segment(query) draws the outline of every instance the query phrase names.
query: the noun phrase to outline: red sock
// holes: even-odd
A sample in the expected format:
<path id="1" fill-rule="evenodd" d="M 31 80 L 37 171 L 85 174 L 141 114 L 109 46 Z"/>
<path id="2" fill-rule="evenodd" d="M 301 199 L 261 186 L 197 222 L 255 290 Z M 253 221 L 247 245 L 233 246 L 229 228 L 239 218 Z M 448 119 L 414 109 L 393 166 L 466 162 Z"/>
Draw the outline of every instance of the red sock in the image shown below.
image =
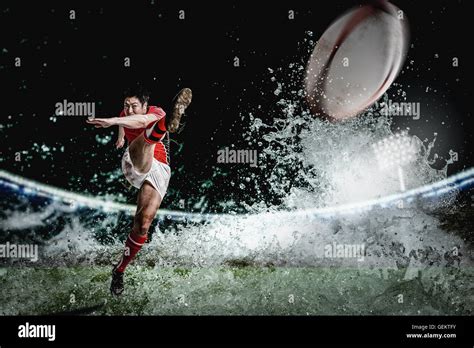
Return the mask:
<path id="1" fill-rule="evenodd" d="M 147 239 L 147 235 L 143 236 L 137 234 L 132 231 L 129 235 L 126 241 L 125 246 L 124 252 L 121 260 L 116 268 L 116 270 L 120 272 L 124 272 L 127 266 L 135 256 L 145 243 Z"/>
<path id="2" fill-rule="evenodd" d="M 144 135 L 145 141 L 151 144 L 157 143 L 158 142 L 162 140 L 165 135 L 167 130 L 166 128 L 165 117 L 164 117 L 157 121 L 150 126 L 150 127 L 145 130 Z"/>

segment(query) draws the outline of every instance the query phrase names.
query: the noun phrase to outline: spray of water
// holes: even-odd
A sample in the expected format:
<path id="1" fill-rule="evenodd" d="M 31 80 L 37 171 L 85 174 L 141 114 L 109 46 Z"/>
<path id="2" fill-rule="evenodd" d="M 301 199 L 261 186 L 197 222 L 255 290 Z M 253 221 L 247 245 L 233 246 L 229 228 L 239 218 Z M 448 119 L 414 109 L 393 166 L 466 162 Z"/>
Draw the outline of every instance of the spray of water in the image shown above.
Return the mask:
<path id="1" fill-rule="evenodd" d="M 375 107 L 346 122 L 333 123 L 311 116 L 302 101 L 303 91 L 299 86 L 304 65 L 292 64 L 288 80 L 280 81 L 271 76 L 277 85 L 274 94 L 280 98 L 270 119 L 261 109 L 251 110 L 241 115 L 250 125 L 243 137 L 259 150 L 259 169 L 251 173 L 243 168 L 239 187 L 247 192 L 249 199 L 241 202 L 247 214 L 216 217 L 204 223 L 158 224 L 151 240 L 140 254 L 135 264 L 162 268 L 168 266 L 208 268 L 241 265 L 296 267 L 350 267 L 358 269 L 384 268 L 402 270 L 402 278 L 409 279 L 415 276 L 409 270 L 436 266 L 458 267 L 471 264 L 469 259 L 459 256 L 470 253 L 462 238 L 443 230 L 437 218 L 430 212 L 454 205 L 455 192 L 433 205 L 392 206 L 328 219 L 271 214 L 280 211 L 296 211 L 308 208 L 334 206 L 377 198 L 400 192 L 399 178 L 396 171 L 381 170 L 372 145 L 393 135 L 390 117 L 381 115 Z M 80 216 L 71 211 L 52 238 L 50 234 L 42 243 L 40 263 L 48 266 L 107 265 L 121 253 L 123 237 L 128 233 L 128 228 L 105 243 L 99 241 L 119 220 L 119 214 L 112 212 L 106 216 L 97 213 Z M 445 178 L 450 161 L 441 169 L 434 169 L 431 165 L 435 156 L 432 152 L 436 137 L 429 142 L 421 140 L 407 130 L 407 134 L 415 148 L 413 160 L 403 165 L 405 184 L 408 189 L 436 182 Z M 35 227 L 39 222 L 31 220 L 31 211 L 23 213 L 11 206 L 9 218 L 4 220 L 3 228 L 12 231 Z M 340 256 L 334 251 L 337 245 L 361 246 L 357 254 Z M 210 271 L 201 275 L 201 286 L 205 288 L 210 279 L 219 275 Z M 56 220 L 42 219 L 51 215 L 47 208 L 37 214 L 43 226 Z M 450 278 L 450 284 L 456 284 L 456 279 Z"/>

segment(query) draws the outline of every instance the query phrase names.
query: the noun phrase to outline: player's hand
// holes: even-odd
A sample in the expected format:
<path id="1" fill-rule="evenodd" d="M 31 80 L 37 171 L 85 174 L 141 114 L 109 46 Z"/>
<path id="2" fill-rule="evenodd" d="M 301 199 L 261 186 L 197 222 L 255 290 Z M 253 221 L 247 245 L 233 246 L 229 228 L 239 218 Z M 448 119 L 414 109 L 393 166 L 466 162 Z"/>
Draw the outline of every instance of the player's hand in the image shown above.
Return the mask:
<path id="1" fill-rule="evenodd" d="M 125 142 L 124 138 L 121 138 L 117 139 L 117 140 L 115 144 L 116 149 L 122 148 L 123 147 Z"/>
<path id="2" fill-rule="evenodd" d="M 115 121 L 115 118 L 95 118 L 91 119 L 87 119 L 86 122 L 95 126 L 95 128 L 107 128 L 116 124 L 114 121 Z"/>

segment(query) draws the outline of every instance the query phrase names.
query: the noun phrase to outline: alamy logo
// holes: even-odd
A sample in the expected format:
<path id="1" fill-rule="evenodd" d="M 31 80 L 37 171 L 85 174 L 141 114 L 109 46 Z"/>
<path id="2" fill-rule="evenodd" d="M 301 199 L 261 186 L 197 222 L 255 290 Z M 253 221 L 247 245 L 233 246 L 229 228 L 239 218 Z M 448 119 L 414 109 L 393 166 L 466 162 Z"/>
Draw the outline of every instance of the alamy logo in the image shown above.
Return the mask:
<path id="1" fill-rule="evenodd" d="M 328 258 L 357 258 L 358 261 L 364 261 L 365 251 L 365 244 L 339 244 L 333 243 L 331 244 L 327 244 L 324 249 L 325 250 L 324 255 Z"/>
<path id="2" fill-rule="evenodd" d="M 252 167 L 257 167 L 257 150 L 236 150 L 225 147 L 224 149 L 217 151 L 218 155 L 217 160 L 218 163 L 248 163 Z"/>
<path id="3" fill-rule="evenodd" d="M 61 102 L 56 103 L 55 106 L 56 109 L 55 114 L 57 116 L 86 116 L 91 118 L 95 118 L 95 103 L 91 102 L 68 102 L 66 99 Z"/>
<path id="4" fill-rule="evenodd" d="M 414 121 L 420 119 L 420 103 L 418 102 L 408 103 L 410 102 L 393 102 L 389 99 L 388 103 L 383 103 L 377 104 L 383 107 L 380 110 L 380 114 L 386 116 L 405 116 L 412 117 Z"/>
<path id="5" fill-rule="evenodd" d="M 38 245 L 29 245 L 11 244 L 7 241 L 6 244 L 0 244 L 0 258 L 15 258 L 30 259 L 30 261 L 35 262 L 38 260 Z"/>
<path id="6" fill-rule="evenodd" d="M 29 324 L 29 322 L 24 323 L 26 324 L 18 326 L 18 338 L 48 338 L 48 341 L 55 341 L 55 325 L 39 325 Z"/>

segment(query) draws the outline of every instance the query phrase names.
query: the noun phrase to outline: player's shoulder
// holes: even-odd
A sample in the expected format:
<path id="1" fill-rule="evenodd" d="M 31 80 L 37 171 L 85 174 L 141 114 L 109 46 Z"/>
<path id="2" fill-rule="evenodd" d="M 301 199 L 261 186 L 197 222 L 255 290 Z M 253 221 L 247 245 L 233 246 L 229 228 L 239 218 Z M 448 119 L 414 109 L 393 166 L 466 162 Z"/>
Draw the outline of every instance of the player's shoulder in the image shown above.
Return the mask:
<path id="1" fill-rule="evenodd" d="M 159 115 L 164 115 L 165 113 L 163 109 L 162 108 L 158 106 L 150 105 L 148 108 L 148 113 L 151 113 Z"/>

